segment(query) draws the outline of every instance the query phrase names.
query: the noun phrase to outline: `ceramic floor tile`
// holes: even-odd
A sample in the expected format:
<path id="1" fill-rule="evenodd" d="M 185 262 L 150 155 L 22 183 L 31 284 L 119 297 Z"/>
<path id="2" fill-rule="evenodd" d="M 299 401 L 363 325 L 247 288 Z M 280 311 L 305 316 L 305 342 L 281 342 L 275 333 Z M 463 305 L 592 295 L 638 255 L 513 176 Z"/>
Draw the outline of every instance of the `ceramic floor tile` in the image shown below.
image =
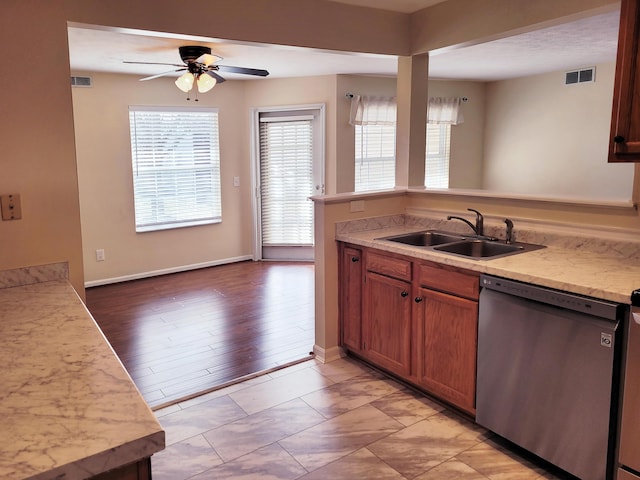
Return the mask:
<path id="1" fill-rule="evenodd" d="M 379 480 L 405 480 L 405 477 L 387 465 L 366 449 L 361 449 L 336 461 L 318 469 L 300 478 L 299 480 L 325 480 L 329 479 L 334 480 L 372 479 Z"/>
<path id="2" fill-rule="evenodd" d="M 291 480 L 296 479 L 308 472 L 283 449 L 277 443 L 268 446 L 198 475 L 192 477 L 188 480 L 282 480 Z"/>
<path id="3" fill-rule="evenodd" d="M 370 403 L 386 414 L 392 417 L 404 425 L 408 426 L 418 422 L 445 410 L 444 407 L 418 393 L 408 390 L 400 390 Z"/>
<path id="4" fill-rule="evenodd" d="M 346 357 L 328 363 L 316 365 L 313 368 L 332 380 L 336 382 L 341 382 L 360 375 L 374 372 L 375 371 L 362 363 L 347 357 Z"/>
<path id="5" fill-rule="evenodd" d="M 539 478 L 545 471 L 541 468 L 536 466 L 525 460 L 491 440 L 488 440 L 458 455 L 457 459 L 463 462 L 492 480 L 534 480 Z"/>
<path id="6" fill-rule="evenodd" d="M 383 377 L 377 378 L 368 374 L 364 374 L 311 393 L 301 397 L 304 401 L 327 418 L 330 418 L 342 414 L 392 393 L 398 391 L 399 385 L 395 382 L 389 380 Z"/>
<path id="7" fill-rule="evenodd" d="M 366 447 L 384 461 L 408 478 L 413 478 L 444 462 L 481 442 L 485 439 L 478 430 L 469 426 L 455 418 L 450 417 L 442 413 L 438 413 Z"/>
<path id="8" fill-rule="evenodd" d="M 218 456 L 212 447 L 202 435 L 198 435 L 171 445 L 164 450 L 152 456 L 152 470 L 154 480 L 182 480 L 203 472 L 223 463 L 222 459 Z"/>
<path id="9" fill-rule="evenodd" d="M 266 374 L 234 384 L 218 389 L 200 396 L 178 403 L 177 407 L 181 409 L 185 409 L 198 404 L 204 403 L 210 400 L 224 396 L 250 387 L 259 384 L 272 380 L 270 374 Z"/>
<path id="10" fill-rule="evenodd" d="M 403 425 L 369 405 L 365 405 L 287 438 L 279 442 L 297 461 L 310 471 L 315 470 L 401 429 Z"/>
<path id="11" fill-rule="evenodd" d="M 416 477 L 412 480 L 488 480 L 488 478 L 464 463 L 454 459 L 440 464 L 423 474 Z"/>
<path id="12" fill-rule="evenodd" d="M 265 410 L 209 431 L 204 434 L 205 437 L 225 462 L 234 459 L 318 424 L 326 419 L 300 399 L 295 399 L 278 406 Z"/>
<path id="13" fill-rule="evenodd" d="M 159 417 L 158 419 L 166 434 L 166 445 L 170 445 L 246 416 L 246 414 L 236 403 L 227 396 L 219 398 Z"/>
<path id="14" fill-rule="evenodd" d="M 277 378 L 281 376 L 287 375 L 293 372 L 303 370 L 308 368 L 312 368 L 318 365 L 323 365 L 320 361 L 314 358 L 310 359 L 285 368 L 268 373 L 271 378 Z"/>
<path id="15" fill-rule="evenodd" d="M 252 414 L 264 410 L 333 384 L 334 382 L 318 373 L 313 368 L 293 372 L 293 373 L 270 379 L 269 381 L 229 394 L 229 396 L 249 414 Z"/>

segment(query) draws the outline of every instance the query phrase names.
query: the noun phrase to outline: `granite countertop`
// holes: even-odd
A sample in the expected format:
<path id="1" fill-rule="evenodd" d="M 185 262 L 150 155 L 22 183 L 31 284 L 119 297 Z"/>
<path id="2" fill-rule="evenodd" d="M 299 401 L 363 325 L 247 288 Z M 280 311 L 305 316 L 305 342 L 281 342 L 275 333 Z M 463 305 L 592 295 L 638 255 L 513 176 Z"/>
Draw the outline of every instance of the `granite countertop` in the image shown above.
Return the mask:
<path id="1" fill-rule="evenodd" d="M 82 479 L 141 460 L 163 449 L 165 444 L 164 432 L 95 322 L 68 281 L 61 279 L 46 281 L 40 279 L 36 283 L 14 286 L 1 285 L 0 292 L 0 361 L 4 368 L 0 381 L 0 417 L 3 423 L 0 453 L 0 479 Z"/>
<path id="2" fill-rule="evenodd" d="M 367 230 L 351 231 L 347 228 L 337 228 L 336 240 L 379 249 L 469 270 L 503 277 L 597 298 L 626 304 L 630 304 L 630 295 L 633 290 L 640 288 L 640 260 L 637 256 L 637 245 L 628 248 L 625 244 L 613 242 L 606 248 L 590 248 L 589 241 L 584 239 L 557 245 L 547 245 L 542 249 L 494 259 L 480 260 L 434 251 L 428 248 L 414 246 L 378 239 L 381 237 L 423 230 L 426 225 L 390 225 Z"/>

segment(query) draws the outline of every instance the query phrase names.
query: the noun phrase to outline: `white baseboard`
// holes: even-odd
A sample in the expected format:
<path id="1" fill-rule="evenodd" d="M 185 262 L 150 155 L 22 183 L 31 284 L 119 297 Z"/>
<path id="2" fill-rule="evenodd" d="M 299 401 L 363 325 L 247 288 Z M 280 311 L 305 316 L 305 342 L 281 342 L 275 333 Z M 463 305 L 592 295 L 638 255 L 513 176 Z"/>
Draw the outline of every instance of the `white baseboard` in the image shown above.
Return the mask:
<path id="1" fill-rule="evenodd" d="M 327 349 L 314 345 L 313 350 L 316 359 L 322 363 L 328 363 L 332 361 L 337 360 L 346 356 L 345 352 L 342 348 L 338 346 Z"/>
<path id="2" fill-rule="evenodd" d="M 117 277 L 88 281 L 84 283 L 85 288 L 123 282 L 128 281 L 174 273 L 221 265 L 254 259 L 251 255 L 237 257 L 224 259 L 210 262 L 206 262 L 195 264 L 179 266 L 170 268 L 139 273 Z"/>

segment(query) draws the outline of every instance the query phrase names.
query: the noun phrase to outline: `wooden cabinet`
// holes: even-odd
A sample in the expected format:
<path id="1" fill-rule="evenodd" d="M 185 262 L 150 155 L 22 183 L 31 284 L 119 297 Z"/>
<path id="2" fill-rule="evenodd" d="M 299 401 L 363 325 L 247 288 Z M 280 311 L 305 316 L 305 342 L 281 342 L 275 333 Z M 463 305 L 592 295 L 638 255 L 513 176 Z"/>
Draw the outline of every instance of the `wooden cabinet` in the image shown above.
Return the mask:
<path id="1" fill-rule="evenodd" d="M 362 318 L 362 308 L 363 268 L 364 263 L 361 249 L 341 244 L 340 249 L 339 284 L 340 320 L 341 344 L 352 351 L 359 353 L 362 348 L 362 332 L 361 328 Z"/>
<path id="2" fill-rule="evenodd" d="M 472 414 L 475 410 L 477 331 L 478 303 L 473 301 L 423 289 L 423 313 L 418 315 L 417 356 L 416 361 L 417 365 L 418 383 L 437 396 Z"/>
<path id="3" fill-rule="evenodd" d="M 367 270 L 365 277 L 364 313 L 362 325 L 364 341 L 363 352 L 369 360 L 383 368 L 403 376 L 408 376 L 410 372 L 411 346 L 411 283 L 382 275 Z"/>
<path id="4" fill-rule="evenodd" d="M 151 480 L 151 465 L 150 458 L 146 458 L 136 463 L 124 466 L 114 470 L 92 477 L 91 480 Z"/>
<path id="5" fill-rule="evenodd" d="M 640 0 L 622 0 L 614 92 L 609 153 L 609 162 L 640 162 L 640 51 L 639 47 L 640 39 Z"/>
<path id="6" fill-rule="evenodd" d="M 471 414 L 475 414 L 475 393 L 479 275 L 457 269 L 374 249 L 341 244 L 340 267 L 340 310 L 342 346 L 366 360 L 435 396 Z"/>

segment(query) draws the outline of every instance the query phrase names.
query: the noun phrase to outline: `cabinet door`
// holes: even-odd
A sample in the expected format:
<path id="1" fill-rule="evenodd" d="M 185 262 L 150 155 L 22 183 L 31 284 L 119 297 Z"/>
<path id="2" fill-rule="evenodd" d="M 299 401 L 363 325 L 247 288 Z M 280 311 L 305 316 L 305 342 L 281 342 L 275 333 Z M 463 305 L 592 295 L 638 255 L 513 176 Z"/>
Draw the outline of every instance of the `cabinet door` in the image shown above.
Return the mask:
<path id="1" fill-rule="evenodd" d="M 640 0 L 622 0 L 614 92 L 609 155 L 609 162 L 640 161 L 640 52 L 638 46 L 640 39 Z"/>
<path id="2" fill-rule="evenodd" d="M 365 278 L 365 296 L 363 318 L 364 356 L 379 366 L 399 375 L 407 376 L 410 372 L 411 346 L 411 312 L 412 308 L 411 283 L 391 278 L 368 271 Z"/>
<path id="3" fill-rule="evenodd" d="M 416 309 L 415 348 L 414 360 L 419 384 L 436 396 L 470 413 L 475 415 L 475 398 L 478 302 L 421 288 L 419 305 Z"/>
<path id="4" fill-rule="evenodd" d="M 340 309 L 341 331 L 342 346 L 356 352 L 360 352 L 362 345 L 361 329 L 362 315 L 362 295 L 363 271 L 362 250 L 347 246 L 343 246 L 341 256 L 340 277 L 339 281 L 340 295 Z"/>

